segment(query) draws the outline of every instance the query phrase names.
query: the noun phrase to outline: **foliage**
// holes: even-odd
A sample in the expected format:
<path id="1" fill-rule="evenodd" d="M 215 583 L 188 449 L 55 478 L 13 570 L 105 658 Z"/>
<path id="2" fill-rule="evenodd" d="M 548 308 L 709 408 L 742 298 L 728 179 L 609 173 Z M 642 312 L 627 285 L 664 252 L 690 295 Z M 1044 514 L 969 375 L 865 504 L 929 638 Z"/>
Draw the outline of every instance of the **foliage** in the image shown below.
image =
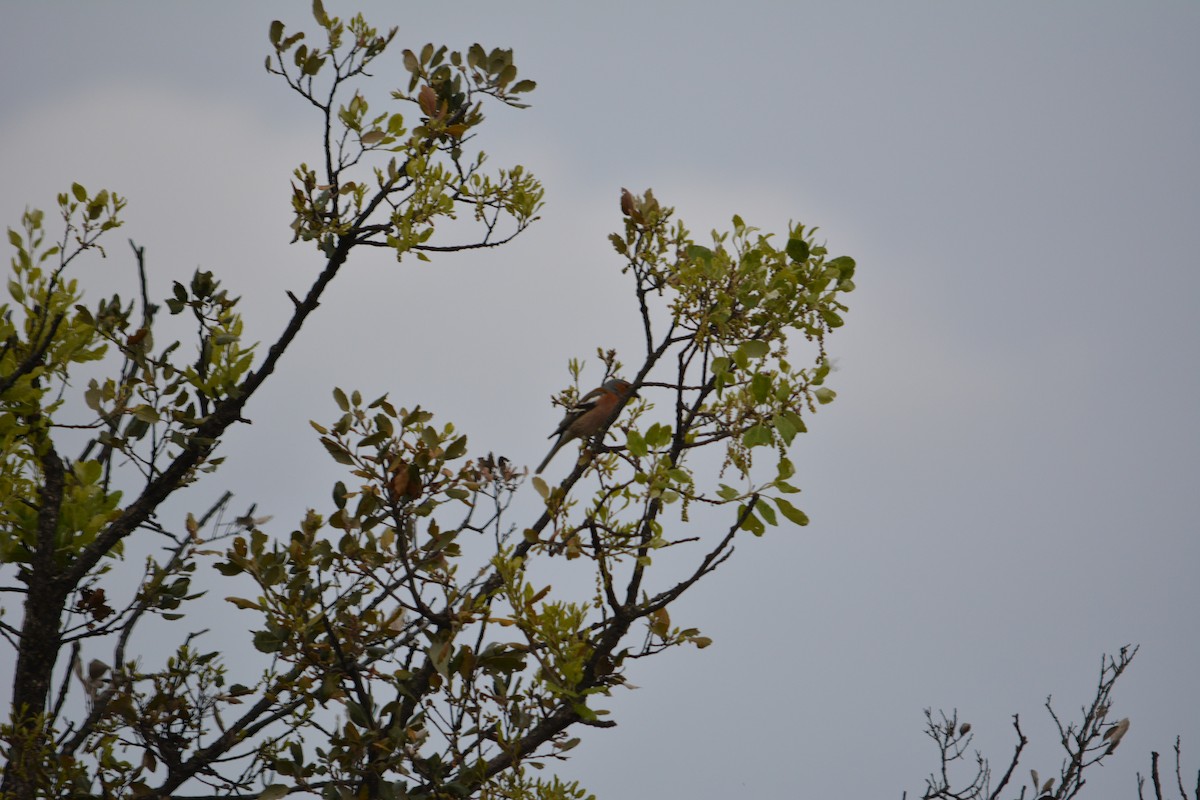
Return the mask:
<path id="1" fill-rule="evenodd" d="M 221 465 L 215 449 L 244 422 L 243 410 L 271 373 L 356 248 L 387 247 L 398 257 L 503 245 L 535 222 L 543 194 L 537 180 L 520 166 L 486 172 L 484 153 L 468 150 L 492 103 L 520 108 L 534 81 L 519 79 L 510 50 L 427 46 L 401 54 L 408 79 L 381 108 L 365 91 L 368 67 L 389 48 L 396 33 L 329 16 L 318 0 L 312 7 L 321 43 L 272 22 L 266 67 L 318 111 L 324 137 L 319 163 L 296 168 L 292 185 L 293 237 L 318 249 L 326 264 L 269 348 L 246 343 L 240 300 L 205 270 L 152 304 L 143 250 L 136 247 L 136 300 L 113 297 L 86 306 L 67 268 L 120 222 L 123 198 L 77 185 L 58 198 L 63 237 L 47 246 L 44 214 L 31 210 L 8 238 L 15 249 L 7 303 L 0 310 L 0 550 L 4 595 L 23 604 L 20 626 L 0 618 L 0 630 L 15 653 L 11 720 L 2 729 L 5 797 L 234 796 L 584 798 L 583 787 L 536 773 L 578 745 L 577 727 L 614 725 L 603 703 L 639 659 L 711 640 L 671 617 L 673 603 L 731 556 L 736 535 L 808 520 L 796 505 L 789 449 L 817 407 L 832 400 L 825 338 L 841 324 L 856 265 L 850 257 L 831 257 L 809 228 L 795 224 L 779 242 L 734 216 L 732 230 L 700 244 L 650 192 L 621 194 L 623 229 L 610 239 L 632 282 L 645 344 L 628 378 L 640 392 L 613 428 L 584 443 L 572 468 L 556 485 L 532 479 L 543 506 L 527 524 L 513 521 L 512 502 L 527 473 L 503 457 L 471 455 L 466 436 L 426 411 L 335 388 L 336 418 L 313 426 L 331 458 L 347 469 L 325 514 L 311 509 L 289 535 L 280 536 L 251 512 L 222 523 L 229 496 L 173 531 L 155 517 L 164 502 Z M 252 620 L 252 646 L 270 658 L 266 669 L 251 674 L 188 633 L 163 665 L 143 663 L 129 641 L 150 620 L 174 623 L 202 593 L 192 579 L 204 562 L 251 591 L 226 598 Z M 126 544 L 165 540 L 127 599 L 110 570 Z M 575 595 L 546 583 L 538 566 L 557 562 L 587 574 L 592 591 Z M 161 307 L 195 324 L 194 347 L 155 341 Z M 693 561 L 684 578 L 669 578 L 656 567 L 667 547 Z M 479 227 L 471 241 L 447 240 L 447 224 L 462 213 Z M 612 351 L 599 353 L 606 379 L 624 368 Z M 571 363 L 575 383 L 559 399 L 576 399 L 583 366 Z M 62 455 L 82 435 L 80 456 Z"/>

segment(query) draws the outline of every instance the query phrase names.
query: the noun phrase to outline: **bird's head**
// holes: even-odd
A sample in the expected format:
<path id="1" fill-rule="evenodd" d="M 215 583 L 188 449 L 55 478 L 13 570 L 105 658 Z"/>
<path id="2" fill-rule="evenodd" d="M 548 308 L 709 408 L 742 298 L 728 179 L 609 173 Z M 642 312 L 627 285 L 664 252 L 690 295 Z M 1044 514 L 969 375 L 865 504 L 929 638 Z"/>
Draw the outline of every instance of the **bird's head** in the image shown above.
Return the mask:
<path id="1" fill-rule="evenodd" d="M 639 396 L 633 390 L 632 384 L 620 378 L 611 378 L 602 385 L 604 389 L 618 395 L 623 399 L 625 398 Z"/>

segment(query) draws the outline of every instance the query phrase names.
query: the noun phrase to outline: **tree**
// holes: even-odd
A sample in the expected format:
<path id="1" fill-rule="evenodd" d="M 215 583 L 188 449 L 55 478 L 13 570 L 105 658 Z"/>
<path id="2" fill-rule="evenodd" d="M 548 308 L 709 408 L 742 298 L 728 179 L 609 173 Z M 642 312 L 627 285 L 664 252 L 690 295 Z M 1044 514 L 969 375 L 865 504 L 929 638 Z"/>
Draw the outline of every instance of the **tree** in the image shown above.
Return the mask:
<path id="1" fill-rule="evenodd" d="M 288 535 L 248 513 L 221 524 L 228 497 L 173 531 L 155 517 L 162 505 L 219 467 L 218 445 L 236 435 L 253 400 L 350 256 L 364 246 L 390 248 L 398 257 L 503 245 L 535 222 L 543 194 L 537 180 L 521 167 L 489 173 L 467 147 L 483 128 L 485 102 L 518 107 L 535 83 L 518 79 L 511 51 L 473 46 L 463 53 L 432 45 L 403 53 L 410 82 L 390 95 L 420 119 L 414 126 L 399 110 L 373 111 L 363 88 L 369 66 L 394 40 L 357 16 L 346 22 L 326 14 L 318 0 L 313 9 L 321 44 L 272 22 L 267 68 L 319 111 L 325 139 L 318 166 L 299 165 L 293 181 L 294 240 L 317 247 L 326 264 L 268 349 L 243 343 L 239 303 L 212 273 L 199 271 L 162 301 L 171 315 L 190 315 L 199 330 L 193 356 L 177 341 L 157 346 L 160 305 L 152 302 L 144 252 L 135 246 L 138 303 L 116 296 L 87 307 L 68 269 L 120 224 L 124 198 L 75 184 L 58 198 L 62 235 L 48 245 L 45 214 L 30 210 L 8 237 L 16 253 L 0 325 L 0 548 L 5 612 L 20 601 L 21 624 L 0 623 L 15 656 L 11 713 L 2 730 L 4 797 L 237 796 L 568 798 L 586 796 L 582 788 L 532 771 L 576 746 L 572 728 L 614 725 L 600 705 L 637 661 L 679 646 L 709 644 L 698 629 L 672 623 L 671 605 L 731 556 L 737 535 L 807 518 L 785 496 L 796 492 L 788 451 L 818 405 L 832 401 L 825 338 L 841 324 L 856 265 L 849 257 L 831 257 L 810 228 L 794 224 L 779 244 L 735 216 L 731 230 L 701 245 L 650 192 L 620 195 L 623 230 L 610 236 L 639 310 L 645 349 L 626 368 L 612 351 L 599 353 L 605 379 L 620 373 L 640 391 L 615 422 L 584 445 L 571 471 L 556 485 L 532 479 L 543 506 L 532 521 L 514 521 L 510 506 L 528 471 L 497 455 L 470 456 L 466 437 L 425 410 L 334 388 L 337 417 L 313 426 L 332 459 L 346 467 L 327 515 L 311 509 Z M 228 598 L 254 620 L 252 645 L 272 659 L 262 673 L 244 674 L 189 634 L 165 664 L 147 665 L 128 646 L 135 628 L 179 621 L 200 591 L 192 577 L 204 562 L 257 586 L 257 596 Z M 115 558 L 149 535 L 168 542 L 127 598 L 111 578 Z M 545 584 L 538 569 L 547 559 L 561 559 L 588 576 L 580 597 Z M 467 212 L 482 231 L 472 242 L 444 241 L 447 220 Z M 668 549 L 692 564 L 681 579 L 658 570 Z M 573 361 L 564 406 L 577 399 L 584 366 Z M 80 456 L 64 456 L 64 444 L 83 430 Z M 766 481 L 751 466 L 766 457 L 773 467 Z"/>
<path id="2" fill-rule="evenodd" d="M 1124 646 L 1116 656 L 1103 656 L 1094 694 L 1087 705 L 1081 708 L 1078 721 L 1066 721 L 1055 709 L 1049 696 L 1044 705 L 1057 730 L 1062 759 L 1057 774 L 1046 774 L 1030 768 L 1027 781 L 1017 771 L 1030 741 L 1022 729 L 1019 715 L 1013 714 L 1012 723 L 1017 742 L 1000 775 L 993 775 L 991 760 L 977 750 L 972 750 L 973 726 L 968 722 L 960 722 L 957 710 L 952 713 L 925 711 L 926 735 L 935 743 L 939 757 L 938 768 L 927 777 L 922 800 L 999 800 L 1004 797 L 1044 800 L 1068 800 L 1080 796 L 1092 768 L 1102 764 L 1114 754 L 1130 728 L 1130 718 L 1115 715 L 1113 692 L 1118 679 L 1126 672 L 1138 650 L 1137 646 Z M 1175 743 L 1175 782 L 1179 800 L 1189 800 L 1189 792 L 1184 787 L 1181 743 L 1178 736 Z M 1150 774 L 1155 800 L 1164 800 L 1158 753 L 1152 751 Z M 1145 799 L 1145 777 L 1138 772 L 1136 779 L 1139 800 Z M 1200 775 L 1198 771 L 1196 786 L 1190 798 L 1200 800 Z M 974 768 L 963 769 L 970 753 Z"/>
<path id="3" fill-rule="evenodd" d="M 1063 722 L 1047 697 L 1045 706 L 1057 727 L 1061 746 L 1065 755 L 1059 775 L 1041 777 L 1036 769 L 1030 770 L 1030 784 L 1026 785 L 1020 776 L 1015 776 L 1028 740 L 1021 728 L 1019 715 L 1013 715 L 1013 727 L 1018 741 L 1013 754 L 993 787 L 993 776 L 989 760 L 976 750 L 974 754 L 975 769 L 967 781 L 955 780 L 951 774 L 956 763 L 965 759 L 973 738 L 971 723 L 959 723 L 957 711 L 950 715 L 940 712 L 937 721 L 930 710 L 926 710 L 926 733 L 935 743 L 939 751 L 939 769 L 927 779 L 923 800 L 955 799 L 960 800 L 994 800 L 1010 789 L 1020 793 L 1016 796 L 1023 797 L 1028 789 L 1031 797 L 1065 800 L 1076 797 L 1086 783 L 1085 772 L 1115 752 L 1130 725 L 1129 718 L 1114 719 L 1112 695 L 1116 682 L 1131 663 L 1138 648 L 1121 648 L 1118 656 L 1103 658 L 1096 692 L 1089 705 L 1083 709 L 1081 722 Z"/>

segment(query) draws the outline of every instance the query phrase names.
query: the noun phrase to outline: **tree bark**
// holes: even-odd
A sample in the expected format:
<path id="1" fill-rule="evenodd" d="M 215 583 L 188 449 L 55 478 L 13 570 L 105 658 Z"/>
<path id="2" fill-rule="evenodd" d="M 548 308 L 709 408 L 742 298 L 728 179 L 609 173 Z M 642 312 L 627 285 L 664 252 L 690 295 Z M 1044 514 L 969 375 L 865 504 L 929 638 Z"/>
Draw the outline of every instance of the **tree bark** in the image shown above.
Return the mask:
<path id="1" fill-rule="evenodd" d="M 54 559 L 64 486 L 64 468 L 47 437 L 42 445 L 41 463 L 44 483 L 39 493 L 40 505 L 38 517 L 37 544 L 27 580 L 28 590 L 24 606 L 24 617 L 13 684 L 12 716 L 13 736 L 0 793 L 6 799 L 23 800 L 37 798 L 40 767 L 47 735 L 45 713 L 54 669 L 61 644 L 61 620 L 70 586 L 56 568 Z"/>

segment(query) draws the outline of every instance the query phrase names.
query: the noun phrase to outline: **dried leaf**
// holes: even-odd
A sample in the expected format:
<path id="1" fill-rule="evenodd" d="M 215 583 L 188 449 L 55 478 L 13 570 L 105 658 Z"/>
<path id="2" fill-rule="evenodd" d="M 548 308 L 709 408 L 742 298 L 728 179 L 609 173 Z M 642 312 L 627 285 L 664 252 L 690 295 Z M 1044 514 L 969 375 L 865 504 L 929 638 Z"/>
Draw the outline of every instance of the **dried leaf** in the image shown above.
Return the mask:
<path id="1" fill-rule="evenodd" d="M 421 110 L 429 117 L 434 117 L 437 109 L 437 96 L 435 91 L 428 85 L 423 85 L 419 93 L 418 100 Z"/>

